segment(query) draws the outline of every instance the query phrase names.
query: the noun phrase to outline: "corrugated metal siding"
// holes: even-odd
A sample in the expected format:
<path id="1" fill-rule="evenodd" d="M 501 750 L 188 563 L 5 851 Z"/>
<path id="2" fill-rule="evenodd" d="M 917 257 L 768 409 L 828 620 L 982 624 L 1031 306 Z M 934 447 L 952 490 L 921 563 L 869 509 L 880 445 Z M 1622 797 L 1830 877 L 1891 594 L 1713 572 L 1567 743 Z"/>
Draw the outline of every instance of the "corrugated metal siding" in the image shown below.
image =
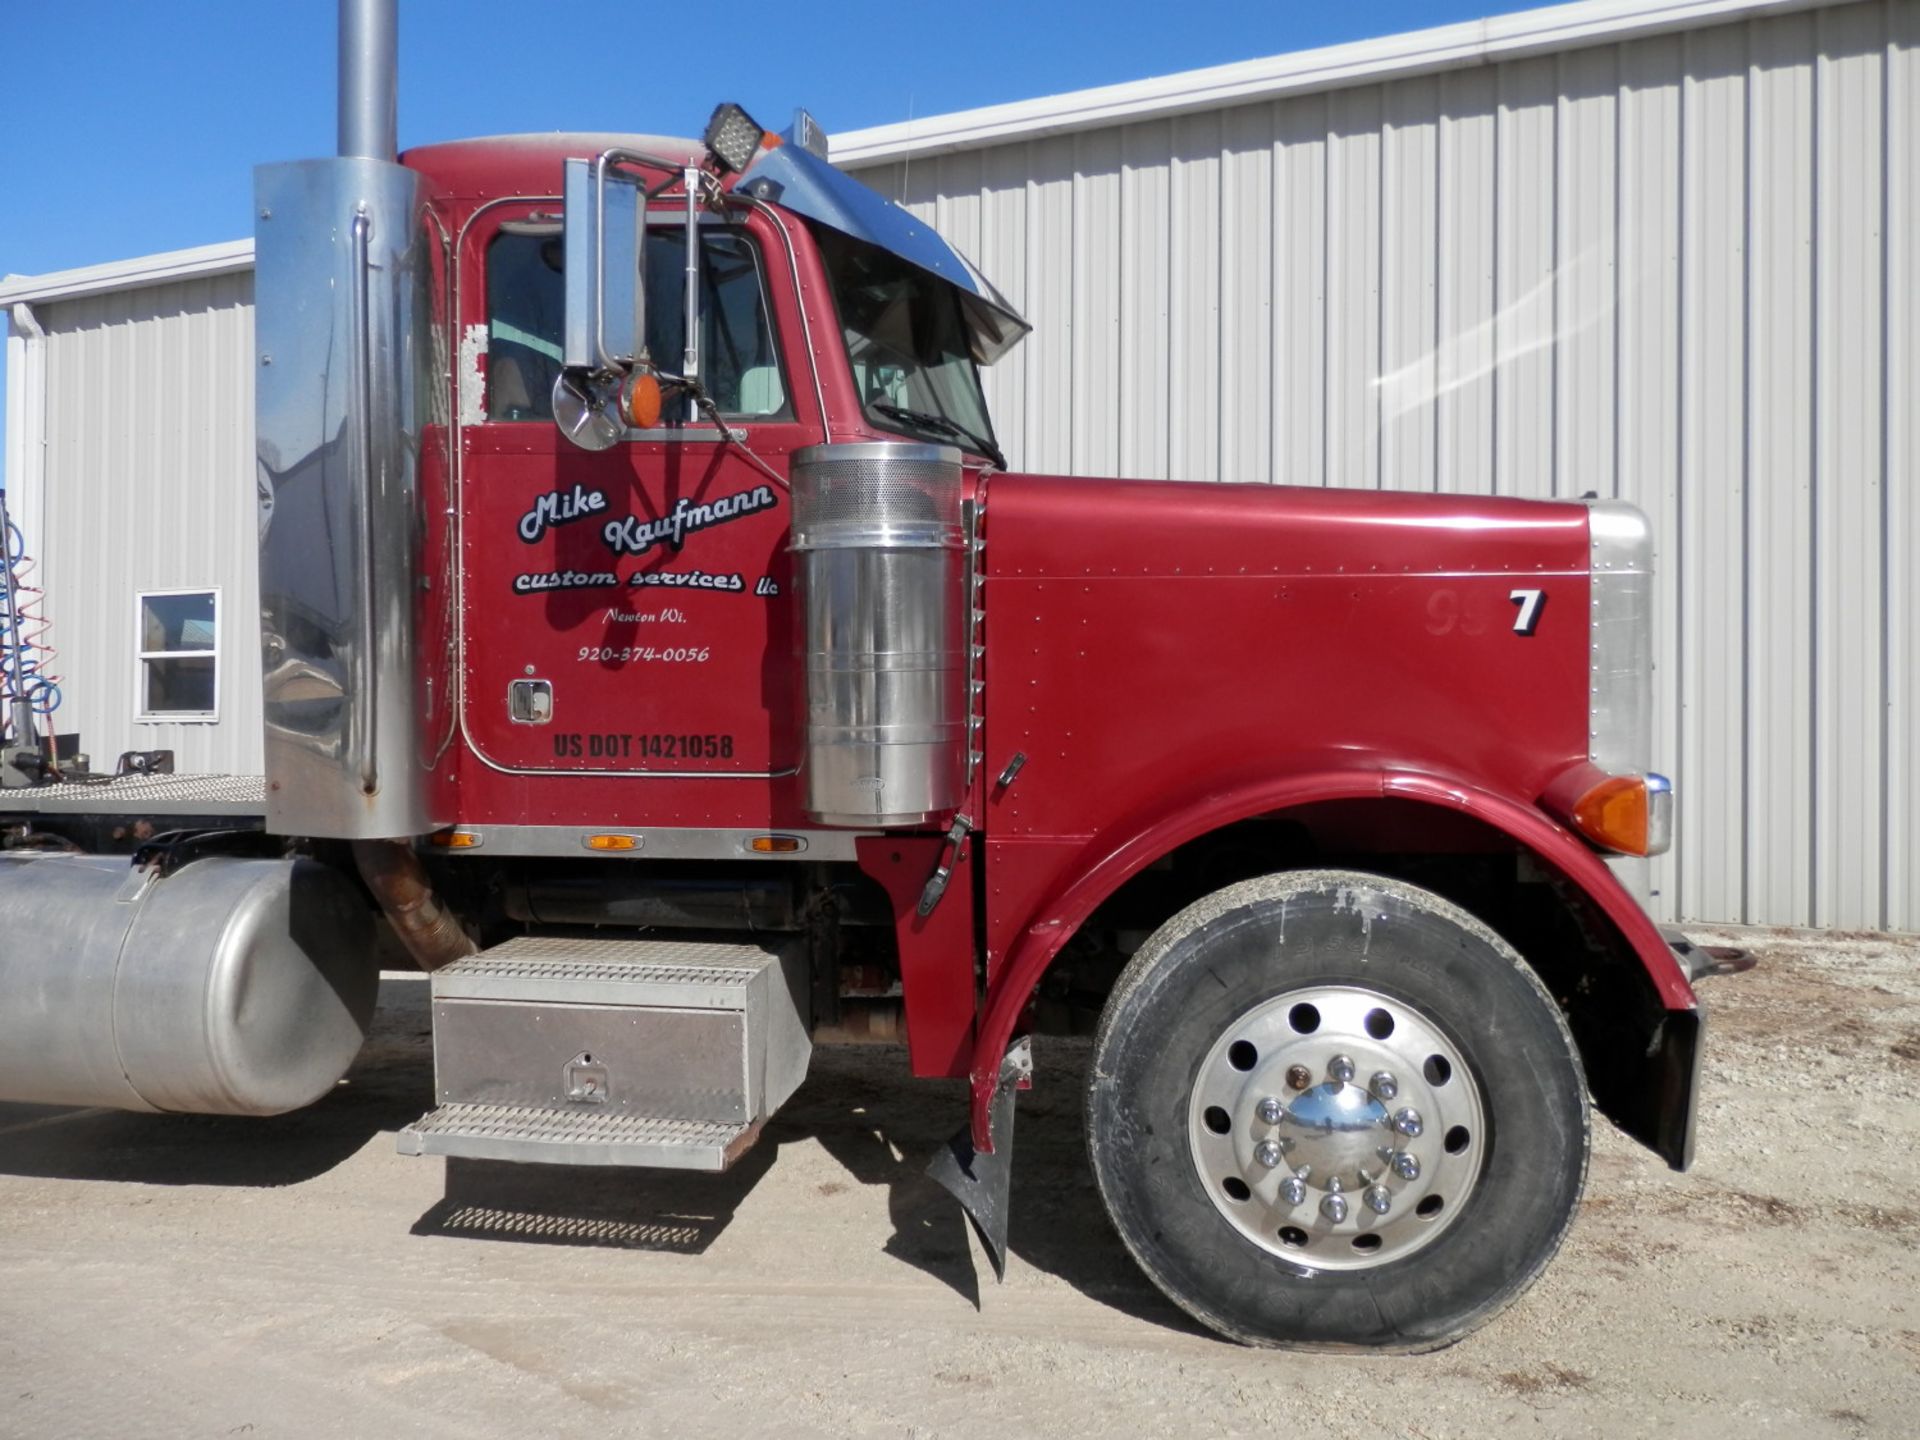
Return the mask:
<path id="1" fill-rule="evenodd" d="M 124 750 L 171 748 L 179 770 L 259 773 L 262 761 L 253 445 L 252 276 L 242 272 L 42 305 L 37 314 L 47 333 L 45 522 L 38 538 L 65 701 L 55 720 L 60 731 L 77 731 L 96 765 L 109 765 Z M 145 589 L 219 587 L 219 720 L 214 723 L 152 723 L 135 721 L 135 594 Z"/>
<path id="2" fill-rule="evenodd" d="M 1015 464 L 1044 471 L 1632 499 L 1652 515 L 1663 548 L 1658 620 L 1659 752 L 1680 787 L 1681 846 L 1653 867 L 1658 909 L 1676 918 L 1920 930 L 1920 479 L 1914 416 L 1920 341 L 1920 4 L 1875 1 L 866 169 L 862 177 L 932 221 L 977 259 L 1037 325 L 1030 341 L 988 377 L 1001 434 Z"/>

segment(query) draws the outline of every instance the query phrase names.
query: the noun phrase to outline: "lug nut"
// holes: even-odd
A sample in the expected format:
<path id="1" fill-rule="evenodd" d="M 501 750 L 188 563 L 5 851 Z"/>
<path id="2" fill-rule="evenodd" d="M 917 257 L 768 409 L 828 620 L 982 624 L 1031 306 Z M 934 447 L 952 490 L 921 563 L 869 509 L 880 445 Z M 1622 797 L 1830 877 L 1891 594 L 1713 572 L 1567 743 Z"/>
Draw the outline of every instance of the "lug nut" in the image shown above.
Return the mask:
<path id="1" fill-rule="evenodd" d="M 1284 1107 L 1277 1097 L 1265 1097 L 1259 1101 L 1255 1111 L 1262 1122 L 1270 1125 L 1279 1123 L 1285 1113 Z"/>
<path id="2" fill-rule="evenodd" d="M 1288 1068 L 1286 1075 L 1286 1080 L 1288 1087 L 1296 1091 L 1307 1089 L 1312 1083 L 1311 1073 L 1305 1065 L 1295 1064 Z"/>
<path id="3" fill-rule="evenodd" d="M 1423 1122 L 1419 1112 L 1411 1107 L 1407 1107 L 1395 1112 L 1391 1120 L 1391 1127 L 1397 1134 L 1410 1138 L 1418 1138 L 1423 1132 Z"/>
<path id="4" fill-rule="evenodd" d="M 1400 1152 L 1394 1155 L 1390 1163 L 1394 1173 L 1403 1180 L 1411 1182 L 1417 1180 L 1421 1172 L 1420 1162 L 1416 1156 L 1408 1152 Z"/>
<path id="5" fill-rule="evenodd" d="M 1280 1146 L 1272 1140 L 1263 1140 L 1256 1146 L 1254 1157 L 1261 1166 L 1269 1169 L 1277 1167 L 1281 1163 L 1282 1154 Z"/>
<path id="6" fill-rule="evenodd" d="M 1350 1056 L 1338 1055 L 1330 1063 L 1328 1069 L 1329 1079 L 1339 1084 L 1346 1084 L 1354 1078 L 1355 1066 Z"/>
<path id="7" fill-rule="evenodd" d="M 1398 1091 L 1397 1081 L 1391 1073 L 1383 1071 L 1374 1073 L 1370 1081 L 1370 1089 L 1382 1102 L 1389 1102 L 1396 1098 Z"/>
<path id="8" fill-rule="evenodd" d="M 1284 1180 L 1279 1187 L 1278 1193 L 1282 1201 L 1290 1207 L 1296 1207 L 1303 1203 L 1306 1197 L 1307 1189 L 1306 1183 L 1296 1176 Z"/>
<path id="9" fill-rule="evenodd" d="M 1364 1192 L 1363 1199 L 1370 1210 L 1379 1215 L 1386 1215 L 1391 1207 L 1391 1194 L 1384 1186 L 1375 1184 Z"/>
<path id="10" fill-rule="evenodd" d="M 1319 1208 L 1324 1217 L 1336 1225 L 1343 1223 L 1348 1217 L 1348 1202 L 1342 1194 L 1330 1193 L 1323 1198 Z"/>

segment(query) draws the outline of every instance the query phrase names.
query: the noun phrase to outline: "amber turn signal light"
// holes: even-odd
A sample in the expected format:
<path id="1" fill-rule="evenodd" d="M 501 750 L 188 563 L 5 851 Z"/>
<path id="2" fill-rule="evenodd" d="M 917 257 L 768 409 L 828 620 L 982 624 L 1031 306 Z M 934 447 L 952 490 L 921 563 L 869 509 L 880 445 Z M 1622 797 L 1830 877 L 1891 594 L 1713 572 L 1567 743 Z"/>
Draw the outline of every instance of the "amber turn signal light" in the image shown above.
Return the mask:
<path id="1" fill-rule="evenodd" d="M 1657 773 L 1611 774 L 1590 763 L 1579 764 L 1562 773 L 1541 795 L 1541 803 L 1568 822 L 1581 835 L 1599 847 L 1622 854 L 1650 857 L 1669 850 L 1673 836 L 1674 795 L 1670 780 Z"/>
<path id="2" fill-rule="evenodd" d="M 482 843 L 482 837 L 478 834 L 470 831 L 455 829 L 445 829 L 433 833 L 429 838 L 432 845 L 439 848 L 461 849 L 470 848 L 478 848 Z"/>
<path id="3" fill-rule="evenodd" d="M 749 840 L 747 848 L 753 853 L 764 854 L 786 854 L 797 853 L 805 848 L 805 842 L 798 837 L 779 835 L 756 836 Z"/>
<path id="4" fill-rule="evenodd" d="M 659 424 L 662 407 L 662 394 L 658 381 L 651 372 L 638 372 L 627 381 L 622 401 L 624 417 L 632 428 L 644 430 L 653 428 Z"/>
<path id="5" fill-rule="evenodd" d="M 1627 855 L 1650 856 L 1666 852 L 1672 842 L 1672 784 L 1663 776 L 1651 773 L 1644 775 L 1608 776 L 1584 790 L 1572 804 L 1570 818 L 1575 828 L 1598 845 Z"/>
<path id="6" fill-rule="evenodd" d="M 1576 827 L 1590 839 L 1610 849 L 1632 855 L 1647 854 L 1649 805 L 1645 781 L 1639 777 L 1611 777 L 1585 792 L 1574 804 L 1572 819 Z"/>
<path id="7" fill-rule="evenodd" d="M 639 849 L 642 843 L 640 837 L 626 834 L 604 833 L 583 836 L 583 843 L 586 849 L 601 852 L 625 852 Z"/>

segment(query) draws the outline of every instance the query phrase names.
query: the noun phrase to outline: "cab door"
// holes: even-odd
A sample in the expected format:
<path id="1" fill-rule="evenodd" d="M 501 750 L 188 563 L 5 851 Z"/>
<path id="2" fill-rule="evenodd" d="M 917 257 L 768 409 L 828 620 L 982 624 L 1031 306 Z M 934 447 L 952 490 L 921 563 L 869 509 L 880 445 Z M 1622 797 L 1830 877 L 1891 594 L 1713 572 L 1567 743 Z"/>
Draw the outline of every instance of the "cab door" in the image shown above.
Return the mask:
<path id="1" fill-rule="evenodd" d="M 552 422 L 551 389 L 560 369 L 564 284 L 557 205 L 496 206 L 492 222 L 473 225 L 460 257 L 469 372 L 463 390 L 461 521 L 463 724 L 470 747 L 490 766 L 514 772 L 760 778 L 792 773 L 799 763 L 800 718 L 788 538 L 787 456 L 821 438 L 818 402 L 789 287 L 785 236 L 769 221 L 701 224 L 701 374 L 735 438 L 687 409 L 596 454 L 565 441 Z M 679 368 L 685 340 L 686 221 L 661 215 L 648 227 L 648 349 L 669 372 Z"/>

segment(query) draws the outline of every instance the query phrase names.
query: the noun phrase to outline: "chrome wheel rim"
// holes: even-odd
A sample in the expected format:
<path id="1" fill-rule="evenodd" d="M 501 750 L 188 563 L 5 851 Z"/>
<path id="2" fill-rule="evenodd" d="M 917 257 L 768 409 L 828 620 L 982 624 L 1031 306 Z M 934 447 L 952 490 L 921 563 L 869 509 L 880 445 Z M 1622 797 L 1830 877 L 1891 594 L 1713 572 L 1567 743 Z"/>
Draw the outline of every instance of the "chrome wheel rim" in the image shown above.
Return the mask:
<path id="1" fill-rule="evenodd" d="M 1202 1187 L 1223 1217 L 1251 1243 L 1300 1267 L 1327 1270 L 1364 1270 L 1404 1257 L 1430 1244 L 1457 1221 L 1478 1183 L 1488 1135 L 1483 1095 L 1462 1051 L 1431 1019 L 1406 1002 L 1362 987 L 1314 986 L 1283 992 L 1253 1007 L 1225 1029 L 1200 1063 L 1187 1115 L 1191 1153 Z"/>

